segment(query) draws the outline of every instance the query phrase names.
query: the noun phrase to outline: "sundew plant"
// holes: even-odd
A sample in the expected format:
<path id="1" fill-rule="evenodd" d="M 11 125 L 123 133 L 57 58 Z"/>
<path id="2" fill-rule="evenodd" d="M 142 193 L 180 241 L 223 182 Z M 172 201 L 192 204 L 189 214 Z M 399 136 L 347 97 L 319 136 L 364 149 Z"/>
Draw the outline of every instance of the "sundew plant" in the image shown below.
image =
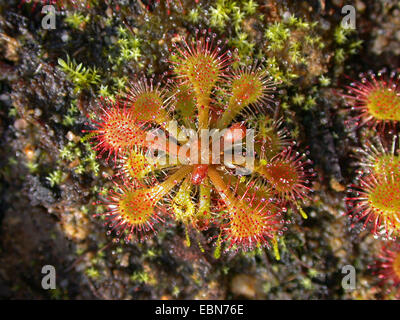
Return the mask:
<path id="1" fill-rule="evenodd" d="M 200 232 L 212 228 L 211 237 L 217 245 L 216 256 L 222 244 L 226 244 L 226 249 L 247 250 L 275 245 L 291 221 L 285 216 L 289 208 L 308 218 L 301 206 L 303 201 L 309 197 L 311 180 L 314 175 L 310 161 L 298 151 L 295 143 L 284 128 L 282 121 L 272 116 L 278 104 L 275 95 L 278 85 L 269 74 L 262 61 L 234 68 L 232 54 L 215 35 L 202 31 L 193 39 L 184 39 L 173 46 L 170 60 L 171 74 L 156 84 L 154 79 L 141 79 L 131 84 L 129 89 L 118 98 L 116 103 L 105 104 L 94 129 L 95 149 L 112 157 L 120 172 L 115 181 L 115 190 L 111 191 L 104 203 L 109 208 L 103 214 L 116 235 L 127 240 L 142 240 L 156 233 L 168 219 L 173 219 Z M 154 158 L 148 156 L 155 153 L 159 156 Z M 171 123 L 175 123 L 176 129 L 172 130 Z M 156 132 L 163 134 L 155 139 Z M 212 136 L 202 133 L 215 132 Z"/>

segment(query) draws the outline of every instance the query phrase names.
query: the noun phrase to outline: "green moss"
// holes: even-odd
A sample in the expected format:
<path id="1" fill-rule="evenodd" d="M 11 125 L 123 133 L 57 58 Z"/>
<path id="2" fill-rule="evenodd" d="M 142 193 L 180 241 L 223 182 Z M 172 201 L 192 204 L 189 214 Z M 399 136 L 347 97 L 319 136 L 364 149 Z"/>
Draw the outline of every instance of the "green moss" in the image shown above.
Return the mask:
<path id="1" fill-rule="evenodd" d="M 63 180 L 63 173 L 61 170 L 58 170 L 51 172 L 48 177 L 45 178 L 49 181 L 50 186 L 53 187 L 60 184 Z"/>
<path id="2" fill-rule="evenodd" d="M 331 79 L 329 77 L 322 75 L 319 77 L 319 81 L 321 85 L 321 86 L 326 87 L 330 85 L 331 83 Z"/>
<path id="3" fill-rule="evenodd" d="M 73 13 L 69 13 L 65 19 L 65 22 L 70 26 L 75 29 L 78 29 L 83 30 L 87 22 L 88 24 L 90 17 L 91 16 L 87 15 L 86 16 L 78 12 L 71 12 Z"/>
<path id="4" fill-rule="evenodd" d="M 258 5 L 254 0 L 248 0 L 243 2 L 243 9 L 247 14 L 251 15 L 255 13 L 257 13 L 256 12 Z"/>
<path id="5" fill-rule="evenodd" d="M 318 34 L 317 24 L 308 22 L 292 15 L 285 20 L 273 23 L 267 27 L 264 33 L 265 40 L 265 46 L 269 64 L 271 69 L 271 75 L 276 79 L 278 79 L 288 85 L 293 85 L 293 80 L 302 76 L 313 77 L 321 74 L 306 74 L 304 71 L 304 66 L 310 66 L 311 64 L 324 63 L 323 53 L 320 51 L 322 42 L 321 38 Z M 315 60 L 316 57 L 321 60 L 320 62 Z M 319 67 L 314 70 L 318 71 Z"/>
<path id="6" fill-rule="evenodd" d="M 27 169 L 28 167 L 29 172 L 33 174 L 33 173 L 37 173 L 39 168 L 39 164 L 33 161 L 27 161 L 26 164 Z"/>
<path id="7" fill-rule="evenodd" d="M 310 290 L 314 287 L 313 286 L 311 279 L 307 278 L 302 278 L 301 280 L 301 284 L 306 290 Z"/>
<path id="8" fill-rule="evenodd" d="M 130 280 L 133 282 L 137 282 L 147 284 L 150 282 L 150 276 L 144 271 L 140 271 L 142 272 L 135 272 L 135 273 L 131 275 Z"/>
<path id="9" fill-rule="evenodd" d="M 16 117 L 18 114 L 18 110 L 13 106 L 9 109 L 8 114 L 8 116 L 12 118 L 12 117 Z"/>
<path id="10" fill-rule="evenodd" d="M 200 9 L 201 8 L 197 7 L 192 9 L 189 11 L 188 17 L 187 17 L 190 22 L 194 23 L 198 23 L 200 19 Z"/>
<path id="11" fill-rule="evenodd" d="M 100 278 L 100 274 L 98 270 L 93 267 L 91 267 L 85 270 L 85 274 L 90 278 L 94 280 L 96 280 Z"/>
<path id="12" fill-rule="evenodd" d="M 58 59 L 58 63 L 62 70 L 67 74 L 67 78 L 73 83 L 75 87 L 74 89 L 75 93 L 77 93 L 86 88 L 88 88 L 93 85 L 97 85 L 100 80 L 100 76 L 96 68 L 90 68 L 84 67 L 82 63 L 77 64 L 75 60 L 70 60 L 69 56 L 67 56 L 67 62 L 60 58 Z"/>

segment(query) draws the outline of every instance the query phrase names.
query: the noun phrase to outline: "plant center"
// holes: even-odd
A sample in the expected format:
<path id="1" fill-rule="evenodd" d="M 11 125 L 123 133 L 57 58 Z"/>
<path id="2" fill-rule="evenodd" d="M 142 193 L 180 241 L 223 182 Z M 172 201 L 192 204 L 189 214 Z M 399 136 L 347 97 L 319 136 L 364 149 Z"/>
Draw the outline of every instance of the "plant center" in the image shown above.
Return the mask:
<path id="1" fill-rule="evenodd" d="M 400 216 L 400 182 L 394 181 L 383 181 L 376 185 L 370 192 L 368 198 L 370 204 L 377 212 L 385 215 L 396 216 Z"/>
<path id="2" fill-rule="evenodd" d="M 150 220 L 150 219 L 153 214 L 155 204 L 156 204 L 154 199 L 151 195 L 151 191 L 146 190 L 146 193 L 138 191 L 128 192 L 119 202 L 119 208 L 121 216 L 124 220 L 129 221 L 130 224 L 135 225 L 140 225 Z"/>
<path id="3" fill-rule="evenodd" d="M 400 93 L 394 90 L 390 90 L 386 88 L 376 88 L 369 93 L 367 97 L 367 106 L 369 113 L 377 119 L 382 120 L 389 120 L 400 121 Z"/>

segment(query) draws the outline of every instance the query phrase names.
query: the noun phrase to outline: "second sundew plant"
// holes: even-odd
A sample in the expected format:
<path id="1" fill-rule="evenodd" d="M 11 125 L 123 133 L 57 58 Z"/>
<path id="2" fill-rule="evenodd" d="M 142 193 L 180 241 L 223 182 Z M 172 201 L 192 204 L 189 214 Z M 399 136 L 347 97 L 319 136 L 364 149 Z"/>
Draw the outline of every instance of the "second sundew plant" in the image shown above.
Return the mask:
<path id="1" fill-rule="evenodd" d="M 398 149 L 399 143 L 397 135 L 392 135 L 391 143 L 384 143 L 382 138 L 376 138 L 372 140 L 367 140 L 363 148 L 357 150 L 359 155 L 359 183 L 351 187 L 349 191 L 353 194 L 347 200 L 350 215 L 355 217 L 358 220 L 364 219 L 364 227 L 370 222 L 373 226 L 372 231 L 375 236 L 394 239 L 399 236 L 400 226 L 400 159 Z"/>
<path id="2" fill-rule="evenodd" d="M 108 103 L 102 107 L 102 114 L 95 123 L 94 136 L 96 150 L 113 157 L 115 165 L 119 172 L 115 178 L 115 186 L 103 203 L 109 208 L 102 215 L 119 238 L 124 237 L 125 241 L 137 240 L 141 241 L 152 235 L 171 218 L 194 230 L 211 232 L 217 246 L 216 257 L 224 243 L 226 248 L 249 250 L 276 244 L 290 220 L 287 216 L 289 207 L 307 217 L 301 206 L 304 199 L 309 197 L 311 180 L 314 175 L 310 161 L 296 151 L 296 144 L 283 127 L 282 121 L 270 116 L 276 105 L 274 94 L 277 86 L 260 62 L 234 69 L 231 51 L 223 49 L 222 42 L 215 39 L 215 34 L 197 33 L 194 40 L 182 40 L 179 44 L 173 45 L 170 63 L 172 74 L 163 85 L 143 78 L 131 84 L 130 88 L 113 103 Z M 250 161 L 240 162 L 230 153 L 235 149 Z M 201 135 L 205 130 L 221 133 L 216 139 Z M 196 133 L 198 139 L 193 140 L 189 132 Z M 220 141 L 219 148 L 214 148 L 214 140 Z M 172 130 L 171 123 L 176 123 L 176 130 Z M 215 155 L 219 161 L 213 161 Z"/>
<path id="3" fill-rule="evenodd" d="M 399 236 L 400 226 L 400 164 L 398 135 L 394 133 L 400 120 L 400 105 L 399 74 L 395 72 L 388 73 L 385 68 L 376 74 L 372 72 L 360 75 L 361 79 L 350 84 L 347 88 L 347 92 L 342 94 L 355 116 L 349 120 L 355 120 L 357 127 L 367 130 L 372 129 L 379 134 L 373 139 L 365 139 L 363 148 L 356 150 L 359 160 L 358 183 L 349 188 L 350 195 L 347 199 L 350 216 L 360 220 L 364 220 L 364 226 L 370 223 L 373 225 L 372 232 L 376 237 L 381 236 L 387 239 L 395 239 Z"/>
<path id="4" fill-rule="evenodd" d="M 377 258 L 374 264 L 368 267 L 373 268 L 373 273 L 377 276 L 381 283 L 381 284 L 386 283 L 388 288 L 387 289 L 387 294 L 398 300 L 400 296 L 400 244 L 393 242 L 383 243 L 381 247 L 380 253 Z"/>
<path id="5" fill-rule="evenodd" d="M 364 125 L 371 128 L 378 129 L 381 133 L 387 127 L 393 129 L 396 123 L 400 122 L 400 75 L 395 72 L 388 73 L 385 68 L 376 74 L 372 72 L 365 74 L 360 74 L 360 81 L 356 81 L 347 86 L 347 92 L 343 96 L 350 107 L 356 114 L 352 119 L 356 121 L 356 125 L 360 127 Z"/>

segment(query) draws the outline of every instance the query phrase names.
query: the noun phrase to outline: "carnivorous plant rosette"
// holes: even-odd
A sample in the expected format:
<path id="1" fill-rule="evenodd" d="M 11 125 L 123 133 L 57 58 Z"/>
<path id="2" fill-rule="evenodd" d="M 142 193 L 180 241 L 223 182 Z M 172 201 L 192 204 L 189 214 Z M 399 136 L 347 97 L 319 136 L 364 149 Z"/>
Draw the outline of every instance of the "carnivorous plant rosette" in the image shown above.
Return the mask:
<path id="1" fill-rule="evenodd" d="M 218 246 L 225 242 L 227 249 L 232 248 L 247 250 L 275 244 L 277 239 L 286 229 L 287 220 L 285 214 L 289 207 L 307 217 L 300 205 L 310 192 L 310 178 L 314 175 L 307 157 L 296 152 L 296 146 L 283 126 L 283 122 L 270 115 L 276 104 L 274 95 L 277 85 L 261 63 L 233 68 L 233 54 L 228 50 L 224 50 L 222 42 L 215 39 L 215 35 L 202 32 L 193 40 L 173 45 L 170 66 L 174 76 L 169 78 L 164 86 L 151 80 L 141 79 L 134 83 L 116 102 L 104 106 L 102 114 L 93 131 L 96 150 L 113 156 L 121 178 L 104 203 L 109 210 L 102 214 L 119 237 L 123 236 L 127 242 L 133 239 L 143 240 L 155 232 L 166 219 L 172 218 L 190 228 L 200 231 L 208 229 L 213 232 Z"/>

